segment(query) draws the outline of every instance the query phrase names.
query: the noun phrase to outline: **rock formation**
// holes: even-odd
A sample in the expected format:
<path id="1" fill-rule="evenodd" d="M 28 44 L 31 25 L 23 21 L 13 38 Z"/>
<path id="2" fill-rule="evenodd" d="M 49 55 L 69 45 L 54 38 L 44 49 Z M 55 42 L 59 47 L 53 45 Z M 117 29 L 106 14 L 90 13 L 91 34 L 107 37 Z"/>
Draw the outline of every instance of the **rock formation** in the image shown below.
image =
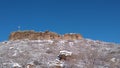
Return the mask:
<path id="1" fill-rule="evenodd" d="M 57 40 L 61 39 L 68 40 L 75 40 L 82 39 L 82 36 L 79 34 L 68 34 L 60 35 L 54 32 L 47 31 L 43 32 L 27 31 L 18 31 L 16 32 L 12 32 L 9 37 L 9 40 L 20 40 L 24 39 L 33 40 L 44 40 L 42 39 L 47 40 Z"/>
<path id="2" fill-rule="evenodd" d="M 63 39 L 67 40 L 71 40 L 82 39 L 82 36 L 79 34 L 64 34 L 63 37 Z"/>

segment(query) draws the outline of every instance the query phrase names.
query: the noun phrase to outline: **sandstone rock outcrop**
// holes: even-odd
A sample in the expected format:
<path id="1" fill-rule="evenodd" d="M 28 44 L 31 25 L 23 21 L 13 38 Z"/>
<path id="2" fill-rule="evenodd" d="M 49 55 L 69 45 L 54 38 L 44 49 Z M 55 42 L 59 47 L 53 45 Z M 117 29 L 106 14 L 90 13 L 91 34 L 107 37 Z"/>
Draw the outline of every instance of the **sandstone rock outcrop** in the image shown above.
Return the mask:
<path id="1" fill-rule="evenodd" d="M 79 34 L 64 34 L 63 37 L 63 39 L 67 40 L 71 40 L 82 39 L 82 36 Z"/>
<path id="2" fill-rule="evenodd" d="M 15 31 L 17 32 L 12 32 L 9 37 L 9 40 L 21 40 L 25 39 L 32 40 L 44 40 L 42 39 L 47 40 L 57 40 L 61 39 L 68 40 L 75 40 L 82 39 L 82 36 L 79 34 L 68 34 L 60 35 L 54 32 L 47 31 L 43 32 L 27 31 Z"/>

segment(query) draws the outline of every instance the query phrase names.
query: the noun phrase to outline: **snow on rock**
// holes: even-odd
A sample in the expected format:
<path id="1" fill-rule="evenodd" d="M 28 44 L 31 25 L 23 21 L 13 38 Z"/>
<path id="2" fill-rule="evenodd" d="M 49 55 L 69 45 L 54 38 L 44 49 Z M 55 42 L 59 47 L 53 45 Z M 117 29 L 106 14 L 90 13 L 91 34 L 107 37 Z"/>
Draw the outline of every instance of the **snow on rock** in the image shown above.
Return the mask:
<path id="1" fill-rule="evenodd" d="M 6 41 L 2 42 L 2 44 L 7 44 L 8 42 L 9 41 Z"/>
<path id="2" fill-rule="evenodd" d="M 52 44 L 54 42 L 51 40 L 45 40 L 50 44 Z"/>
<path id="3" fill-rule="evenodd" d="M 14 47 L 10 47 L 9 49 L 14 49 Z"/>
<path id="4" fill-rule="evenodd" d="M 65 40 L 61 40 L 60 39 L 59 44 L 63 44 L 67 41 Z"/>
<path id="5" fill-rule="evenodd" d="M 60 55 L 71 56 L 72 54 L 73 53 L 65 50 L 61 50 L 63 51 L 60 51 Z"/>
<path id="6" fill-rule="evenodd" d="M 110 51 L 112 49 L 110 48 L 104 48 L 108 51 Z"/>
<path id="7" fill-rule="evenodd" d="M 69 45 L 72 46 L 75 44 L 73 42 L 69 42 Z"/>
<path id="8" fill-rule="evenodd" d="M 57 59 L 54 61 L 52 61 L 48 62 L 48 66 L 51 67 L 57 67 L 55 68 L 59 67 L 57 68 L 63 68 L 64 66 L 64 62 Z"/>
<path id="9" fill-rule="evenodd" d="M 111 60 L 109 61 L 116 62 L 116 58 L 111 58 L 113 59 L 109 59 Z"/>
<path id="10" fill-rule="evenodd" d="M 27 64 L 26 68 L 34 68 L 35 66 L 34 62 L 33 61 L 28 63 Z"/>
<path id="11" fill-rule="evenodd" d="M 17 50 L 15 50 L 13 55 L 11 56 L 17 56 Z"/>
<path id="12" fill-rule="evenodd" d="M 13 63 L 12 66 L 12 68 L 18 68 L 16 67 L 20 68 L 23 67 L 21 65 L 17 63 Z"/>

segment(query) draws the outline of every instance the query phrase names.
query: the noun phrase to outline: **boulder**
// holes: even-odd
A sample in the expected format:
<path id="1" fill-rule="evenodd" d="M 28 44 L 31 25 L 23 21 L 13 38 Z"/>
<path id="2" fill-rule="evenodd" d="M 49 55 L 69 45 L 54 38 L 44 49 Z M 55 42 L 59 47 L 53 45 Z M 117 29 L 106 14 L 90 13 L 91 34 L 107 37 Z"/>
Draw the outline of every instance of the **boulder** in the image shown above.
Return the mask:
<path id="1" fill-rule="evenodd" d="M 73 53 L 65 50 L 64 50 L 60 51 L 60 52 L 58 56 L 59 60 L 62 60 L 64 61 L 68 58 L 66 57 L 71 57 L 72 54 Z"/>

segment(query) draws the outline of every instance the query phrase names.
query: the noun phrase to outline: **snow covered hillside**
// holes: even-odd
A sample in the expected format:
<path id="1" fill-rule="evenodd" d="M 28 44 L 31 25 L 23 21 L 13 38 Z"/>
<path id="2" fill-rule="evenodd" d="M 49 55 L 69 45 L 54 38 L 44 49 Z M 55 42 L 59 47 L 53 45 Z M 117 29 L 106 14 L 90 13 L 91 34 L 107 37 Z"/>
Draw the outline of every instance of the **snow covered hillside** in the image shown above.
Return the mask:
<path id="1" fill-rule="evenodd" d="M 98 41 L 96 41 L 88 39 L 82 39 L 80 40 L 19 40 L 11 41 L 1 42 L 0 45 L 0 68 L 120 68 L 120 45 Z"/>

